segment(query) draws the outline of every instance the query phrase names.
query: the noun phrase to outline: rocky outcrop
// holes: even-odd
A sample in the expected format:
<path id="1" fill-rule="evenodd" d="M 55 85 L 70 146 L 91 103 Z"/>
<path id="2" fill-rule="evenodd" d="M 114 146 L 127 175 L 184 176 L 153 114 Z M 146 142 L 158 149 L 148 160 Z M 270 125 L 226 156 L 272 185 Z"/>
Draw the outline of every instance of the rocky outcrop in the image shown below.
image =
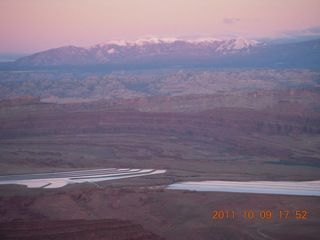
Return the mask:
<path id="1" fill-rule="evenodd" d="M 178 134 L 189 135 L 201 135 L 213 137 L 223 133 L 223 135 L 231 135 L 237 133 L 247 134 L 255 132 L 272 135 L 307 134 L 320 134 L 320 113 L 309 111 L 297 103 L 290 103 L 284 102 L 276 105 L 272 108 L 264 110 L 257 110 L 245 108 L 218 108 L 198 113 L 179 113 L 141 112 L 137 110 L 129 109 L 119 109 L 103 108 L 99 105 L 82 106 L 78 105 L 71 107 L 67 105 L 45 104 L 33 104 L 2 108 L 3 115 L 0 120 L 0 130 L 1 138 L 14 138 L 18 137 L 63 134 L 103 133 L 127 133 L 160 134 L 171 132 Z"/>
<path id="2" fill-rule="evenodd" d="M 284 89 L 276 91 L 253 91 L 231 92 L 208 94 L 197 94 L 166 97 L 160 97 L 140 98 L 104 101 L 95 102 L 96 105 L 112 107 L 113 108 L 131 108 L 146 112 L 175 112 L 196 113 L 219 108 L 246 108 L 258 110 L 269 109 L 280 104 L 284 110 L 284 106 L 289 106 L 293 104 L 300 105 L 304 108 L 313 111 L 320 112 L 320 90 L 319 86 L 314 88 L 304 88 Z M 290 109 L 285 110 L 287 112 L 293 110 L 291 106 Z"/>
<path id="3" fill-rule="evenodd" d="M 241 69 L 220 71 L 194 69 L 163 69 L 165 70 L 133 71 L 116 71 L 111 74 L 74 71 L 76 72 L 50 71 L 17 71 L 13 72 L 7 71 L 0 71 L 0 98 L 13 98 L 22 97 L 28 94 L 35 96 L 41 96 L 41 101 L 60 103 L 73 103 L 103 100 L 112 100 L 116 103 L 123 101 L 127 104 L 131 101 L 133 105 L 141 105 L 141 109 L 145 111 L 194 111 L 193 105 L 199 101 L 199 111 L 207 110 L 212 105 L 216 107 L 259 107 L 272 104 L 279 100 L 287 100 L 294 101 L 303 99 L 310 100 L 317 93 L 304 87 L 318 87 L 318 99 L 319 97 L 320 72 L 316 70 L 297 69 L 290 69 L 274 70 L 270 69 L 246 70 Z M 282 89 L 287 90 L 276 91 Z"/>
<path id="4" fill-rule="evenodd" d="M 167 145 L 169 140 L 176 144 L 180 144 L 179 139 L 182 139 L 192 146 L 199 145 L 222 153 L 239 154 L 247 156 L 276 156 L 287 161 L 293 159 L 293 150 L 289 142 L 297 136 L 313 136 L 318 137 L 320 133 L 320 114 L 317 109 L 319 104 L 311 99 L 317 99 L 318 93 L 304 90 L 284 90 L 283 100 L 272 104 L 268 107 L 259 108 L 216 107 L 220 105 L 213 100 L 211 108 L 204 111 L 166 112 L 144 112 L 134 109 L 125 107 L 132 107 L 132 102 L 127 103 L 125 101 L 118 105 L 113 102 L 104 101 L 82 104 L 65 104 L 41 103 L 14 105 L 3 105 L 0 109 L 0 140 L 16 139 L 40 136 L 49 137 L 54 136 L 103 134 L 111 136 L 110 141 L 116 141 L 117 136 L 127 136 L 134 145 L 134 149 L 153 149 L 145 144 L 156 137 L 160 143 Z M 167 107 L 170 108 L 170 104 L 177 106 L 185 104 L 184 99 L 190 99 L 191 110 L 201 105 L 203 99 L 192 96 L 184 96 L 180 102 L 167 97 Z M 285 138 L 288 143 L 284 145 L 274 144 L 273 138 Z M 54 165 L 69 166 L 60 158 L 55 161 L 45 161 Z M 148 105 L 152 100 L 155 105 L 157 100 L 147 99 L 145 102 L 141 99 L 137 108 Z M 302 158 L 309 164 L 315 162 L 310 155 Z M 265 96 L 261 93 L 250 93 L 257 98 Z M 126 146 L 131 144 L 118 139 L 121 146 Z M 166 151 L 161 151 L 152 154 L 164 156 Z M 294 97 L 300 95 L 302 101 L 293 101 Z M 172 148 L 171 156 L 180 156 Z M 307 92 L 311 93 L 309 98 L 303 99 Z M 128 150 L 119 150 L 117 146 L 113 146 L 122 153 Z M 222 101 L 229 101 L 219 95 Z M 158 107 L 166 103 L 160 101 Z M 263 106 L 263 101 L 257 104 Z M 118 154 L 110 153 L 113 157 Z M 210 97 L 204 99 L 209 102 Z M 51 160 L 51 155 L 46 157 Z M 300 152 L 306 152 L 303 148 Z M 40 164 L 41 161 L 33 161 Z M 193 155 L 194 150 L 190 150 Z"/>

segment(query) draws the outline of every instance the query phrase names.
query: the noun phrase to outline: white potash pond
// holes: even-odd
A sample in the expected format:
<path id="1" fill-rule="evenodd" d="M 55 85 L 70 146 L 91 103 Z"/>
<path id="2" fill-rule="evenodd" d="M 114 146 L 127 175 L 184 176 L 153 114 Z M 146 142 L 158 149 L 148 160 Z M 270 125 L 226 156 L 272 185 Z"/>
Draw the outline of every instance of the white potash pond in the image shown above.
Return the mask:
<path id="1" fill-rule="evenodd" d="M 126 178 L 136 177 L 157 174 L 161 174 L 166 172 L 165 170 L 147 169 L 124 169 L 109 168 L 105 169 L 86 170 L 78 171 L 61 172 L 51 173 L 27 174 L 14 175 L 10 175 L 0 176 L 0 184 L 14 184 L 25 185 L 31 188 L 57 188 L 62 187 L 68 184 L 76 183 L 91 182 L 97 182 L 111 180 Z"/>
<path id="2" fill-rule="evenodd" d="M 226 192 L 249 193 L 272 194 L 298 195 L 311 196 L 320 196 L 320 181 L 289 182 L 283 181 L 276 182 L 274 181 L 254 181 L 248 182 L 226 181 L 205 181 L 201 182 L 188 182 L 176 183 L 168 186 L 167 189 L 178 190 L 204 191 L 209 192 Z"/>

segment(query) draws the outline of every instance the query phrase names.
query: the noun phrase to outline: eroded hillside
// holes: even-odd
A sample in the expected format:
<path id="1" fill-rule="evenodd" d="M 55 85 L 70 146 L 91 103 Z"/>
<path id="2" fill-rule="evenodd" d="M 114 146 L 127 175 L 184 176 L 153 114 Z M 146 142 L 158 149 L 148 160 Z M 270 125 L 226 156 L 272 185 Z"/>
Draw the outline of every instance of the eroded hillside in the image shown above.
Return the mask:
<path id="1" fill-rule="evenodd" d="M 253 70 L 239 69 L 218 70 L 216 69 L 198 70 L 200 69 L 191 70 L 165 69 L 167 70 L 123 71 L 114 71 L 108 74 L 104 73 L 76 72 L 46 71 L 20 71 L 14 72 L 6 71 L 0 72 L 0 94 L 1 98 L 13 98 L 22 97 L 26 95 L 39 96 L 43 101 L 50 102 L 64 103 L 77 102 L 85 102 L 104 99 L 110 100 L 115 99 L 127 99 L 151 97 L 157 96 L 161 97 L 190 95 L 199 94 L 211 94 L 221 92 L 234 92 L 248 90 L 275 90 L 291 88 L 310 87 L 319 87 L 320 81 L 320 73 L 316 70 L 294 69 L 281 69 L 277 70 L 269 69 L 257 69 Z"/>
<path id="2" fill-rule="evenodd" d="M 0 132 L 2 148 L 2 170 L 15 169 L 21 164 L 26 164 L 32 168 L 38 166 L 72 168 L 76 167 L 103 166 L 103 161 L 115 163 L 125 162 L 130 159 L 130 165 L 137 160 L 140 167 L 150 167 L 155 163 L 160 167 L 163 163 L 174 164 L 179 159 L 193 162 L 198 160 L 213 161 L 222 161 L 235 158 L 258 163 L 287 164 L 305 166 L 318 166 L 320 125 L 319 100 L 319 88 L 295 89 L 270 92 L 258 91 L 239 93 L 152 98 L 134 100 L 102 101 L 88 103 L 68 104 L 42 103 L 38 98 L 29 97 L 22 99 L 2 100 Z M 53 151 L 50 145 L 53 145 L 60 150 Z M 89 163 L 87 158 L 96 160 Z"/>

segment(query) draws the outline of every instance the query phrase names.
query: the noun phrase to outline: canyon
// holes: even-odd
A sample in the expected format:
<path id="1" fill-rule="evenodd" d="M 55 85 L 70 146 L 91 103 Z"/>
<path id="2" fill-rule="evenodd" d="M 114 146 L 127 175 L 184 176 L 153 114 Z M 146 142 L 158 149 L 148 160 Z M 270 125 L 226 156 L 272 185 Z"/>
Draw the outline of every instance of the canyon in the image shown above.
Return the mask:
<path id="1" fill-rule="evenodd" d="M 39 97 L 27 96 L 19 98 L 4 99 L 0 101 L 0 167 L 2 175 L 55 172 L 101 168 L 166 169 L 165 174 L 99 182 L 98 187 L 91 183 L 78 183 L 55 189 L 28 189 L 24 186 L 1 185 L 1 234 L 8 238 L 21 236 L 19 232 L 9 232 L 15 224 L 25 224 L 36 237 L 42 234 L 54 237 L 47 226 L 55 226 L 61 238 L 71 235 L 88 239 L 81 231 L 105 236 L 110 233 L 108 222 L 115 221 L 114 239 L 124 239 L 131 234 L 146 239 L 182 239 L 240 239 L 265 239 L 265 236 L 277 239 L 298 239 L 304 237 L 315 240 L 318 236 L 319 217 L 316 210 L 319 203 L 319 197 L 238 193 L 200 192 L 166 189 L 167 185 L 187 181 L 310 181 L 319 180 L 320 112 L 320 91 L 318 87 L 275 90 L 271 91 L 253 90 L 207 94 L 199 94 L 176 96 L 159 96 L 128 99 L 105 99 L 87 102 L 56 103 L 44 101 Z M 283 210 L 294 211 L 299 210 L 308 212 L 308 219 L 299 221 L 295 218 L 281 219 L 275 216 L 267 221 L 259 219 L 249 220 L 245 218 L 217 220 L 212 220 L 212 210 L 233 210 L 240 212 L 250 210 L 258 211 L 265 210 L 276 212 Z M 122 221 L 105 219 L 123 219 L 132 223 L 126 223 L 127 228 L 121 228 Z M 70 224 L 82 230 L 63 227 Z M 39 233 L 35 224 L 42 229 Z"/>
<path id="2" fill-rule="evenodd" d="M 184 239 L 188 240 L 227 239 L 317 239 L 319 235 L 319 197 L 226 192 L 202 192 L 167 189 L 169 185 L 182 182 L 223 181 L 265 181 L 272 182 L 295 181 L 319 181 L 320 131 L 320 75 L 318 69 L 280 68 L 214 68 L 203 66 L 199 68 L 187 68 L 179 66 L 140 68 L 125 66 L 94 68 L 84 65 L 79 69 L 61 68 L 55 66 L 51 69 L 21 66 L 12 71 L 8 68 L 0 72 L 0 174 L 8 177 L 21 174 L 38 174 L 47 175 L 70 171 L 86 171 L 96 169 L 165 169 L 164 173 L 160 174 L 92 183 L 76 183 L 58 188 L 44 188 L 32 189 L 14 184 L 0 185 L 0 236 L 6 239 L 22 239 L 26 228 L 30 229 L 28 239 L 61 239 L 69 237 L 80 239 L 120 239 Z M 256 45 L 230 45 L 228 54 L 252 54 L 256 48 L 268 46 Z M 244 219 L 243 211 L 270 211 L 274 213 L 271 219 Z M 234 219 L 213 219 L 212 211 L 236 211 L 239 217 Z M 109 43 L 95 48 L 106 48 L 109 55 L 116 54 Z M 307 212 L 307 219 L 296 219 L 292 213 Z M 111 43 L 124 47 L 140 47 L 135 43 Z M 279 211 L 287 211 L 292 214 L 286 219 L 279 217 Z M 153 41 L 149 48 L 169 43 Z M 19 224 L 25 226 L 19 231 L 13 231 Z"/>

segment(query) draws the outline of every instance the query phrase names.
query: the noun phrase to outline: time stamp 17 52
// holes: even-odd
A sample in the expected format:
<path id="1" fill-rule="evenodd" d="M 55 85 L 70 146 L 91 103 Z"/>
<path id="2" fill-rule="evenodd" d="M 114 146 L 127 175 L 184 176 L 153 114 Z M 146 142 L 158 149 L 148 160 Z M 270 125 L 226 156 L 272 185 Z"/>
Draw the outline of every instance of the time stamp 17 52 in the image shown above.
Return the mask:
<path id="1" fill-rule="evenodd" d="M 291 211 L 287 210 L 272 210 L 274 211 L 268 210 L 240 210 L 242 211 L 236 210 L 238 211 L 232 210 L 216 210 L 212 211 L 212 219 L 214 220 L 231 219 L 260 219 L 265 220 L 278 218 L 276 219 L 291 219 L 304 220 L 308 219 L 308 216 L 309 212 L 305 210 L 295 210 Z"/>

